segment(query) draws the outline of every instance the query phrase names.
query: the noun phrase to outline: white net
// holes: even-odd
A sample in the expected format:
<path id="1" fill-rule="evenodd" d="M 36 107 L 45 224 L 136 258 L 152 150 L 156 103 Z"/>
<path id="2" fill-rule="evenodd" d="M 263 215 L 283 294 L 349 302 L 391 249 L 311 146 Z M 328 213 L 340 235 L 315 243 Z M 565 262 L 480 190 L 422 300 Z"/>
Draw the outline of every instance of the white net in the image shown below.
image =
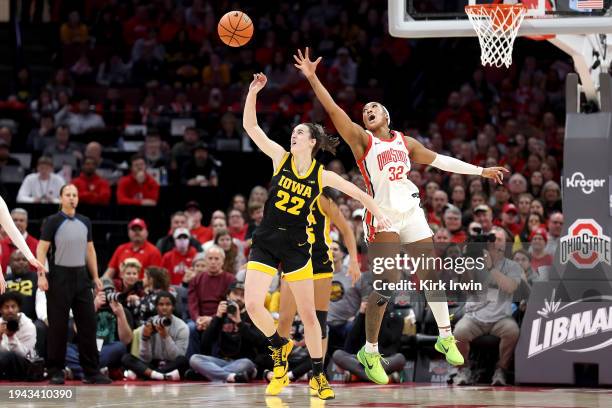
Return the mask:
<path id="1" fill-rule="evenodd" d="M 466 6 L 465 10 L 478 36 L 481 48 L 481 64 L 499 67 L 505 66 L 509 68 L 512 63 L 512 51 L 514 42 L 519 28 L 525 15 L 526 9 L 522 4 L 483 4 L 477 5 Z"/>

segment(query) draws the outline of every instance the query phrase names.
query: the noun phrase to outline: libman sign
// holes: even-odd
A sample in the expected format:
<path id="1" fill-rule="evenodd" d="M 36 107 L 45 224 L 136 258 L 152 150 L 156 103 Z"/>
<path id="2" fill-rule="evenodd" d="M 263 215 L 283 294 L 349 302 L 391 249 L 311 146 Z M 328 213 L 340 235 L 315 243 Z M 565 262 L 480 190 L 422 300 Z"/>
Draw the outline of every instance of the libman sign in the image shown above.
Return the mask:
<path id="1" fill-rule="evenodd" d="M 569 226 L 567 235 L 560 238 L 559 249 L 561 265 L 570 262 L 579 269 L 588 269 L 592 268 L 601 262 L 611 265 L 611 241 L 610 237 L 604 234 L 601 226 L 593 219 L 578 219 Z"/>
<path id="2" fill-rule="evenodd" d="M 534 282 L 526 313 L 522 322 L 519 341 L 515 353 L 515 362 L 516 382 L 520 384 L 577 384 L 577 364 L 595 365 L 598 370 L 598 380 L 601 385 L 612 385 L 612 337 L 612 289 L 609 281 L 582 280 L 584 281 L 571 281 Z"/>
<path id="3" fill-rule="evenodd" d="M 560 301 L 555 299 L 555 288 L 549 299 L 545 299 L 543 308 L 536 312 L 540 316 L 531 322 L 531 330 L 527 357 L 531 358 L 539 354 L 558 348 L 565 352 L 574 353 L 585 353 L 603 349 L 612 345 L 612 339 L 611 335 L 603 336 L 597 335 L 612 332 L 612 305 L 597 301 L 604 300 L 612 300 L 611 296 L 597 296 L 576 300 L 562 305 Z M 591 307 L 584 310 L 585 301 Z"/>

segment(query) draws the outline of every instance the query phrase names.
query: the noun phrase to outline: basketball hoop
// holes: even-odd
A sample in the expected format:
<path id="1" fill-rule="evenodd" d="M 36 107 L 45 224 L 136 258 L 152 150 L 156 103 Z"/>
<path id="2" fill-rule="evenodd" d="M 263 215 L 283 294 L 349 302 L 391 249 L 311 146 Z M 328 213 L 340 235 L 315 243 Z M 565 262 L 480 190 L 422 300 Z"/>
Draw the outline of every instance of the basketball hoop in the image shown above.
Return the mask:
<path id="1" fill-rule="evenodd" d="M 522 4 L 480 4 L 465 6 L 465 10 L 478 36 L 481 48 L 481 61 L 482 65 L 488 65 L 498 67 L 505 66 L 509 68 L 512 62 L 512 50 L 515 39 L 526 12 L 526 7 Z"/>

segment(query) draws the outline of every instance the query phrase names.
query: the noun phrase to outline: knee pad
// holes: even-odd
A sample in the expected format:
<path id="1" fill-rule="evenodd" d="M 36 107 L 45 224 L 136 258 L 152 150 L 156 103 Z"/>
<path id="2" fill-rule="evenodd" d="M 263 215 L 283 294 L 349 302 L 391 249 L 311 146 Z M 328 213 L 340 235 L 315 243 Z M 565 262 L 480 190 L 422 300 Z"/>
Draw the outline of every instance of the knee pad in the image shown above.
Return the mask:
<path id="1" fill-rule="evenodd" d="M 326 323 L 327 317 L 328 312 L 323 310 L 316 310 L 316 315 L 320 325 L 322 334 L 321 338 L 324 339 L 327 337 L 327 327 Z"/>

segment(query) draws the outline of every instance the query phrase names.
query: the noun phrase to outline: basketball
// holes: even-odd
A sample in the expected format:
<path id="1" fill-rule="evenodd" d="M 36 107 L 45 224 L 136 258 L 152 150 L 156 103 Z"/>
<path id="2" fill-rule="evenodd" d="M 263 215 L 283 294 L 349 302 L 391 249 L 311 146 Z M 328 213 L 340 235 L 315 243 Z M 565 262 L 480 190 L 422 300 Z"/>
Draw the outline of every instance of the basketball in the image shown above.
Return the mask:
<path id="1" fill-rule="evenodd" d="M 241 47 L 249 42 L 253 34 L 253 30 L 254 30 L 252 21 L 248 15 L 240 11 L 230 11 L 221 18 L 218 24 L 218 33 L 221 40 L 227 45 L 233 47 Z"/>

